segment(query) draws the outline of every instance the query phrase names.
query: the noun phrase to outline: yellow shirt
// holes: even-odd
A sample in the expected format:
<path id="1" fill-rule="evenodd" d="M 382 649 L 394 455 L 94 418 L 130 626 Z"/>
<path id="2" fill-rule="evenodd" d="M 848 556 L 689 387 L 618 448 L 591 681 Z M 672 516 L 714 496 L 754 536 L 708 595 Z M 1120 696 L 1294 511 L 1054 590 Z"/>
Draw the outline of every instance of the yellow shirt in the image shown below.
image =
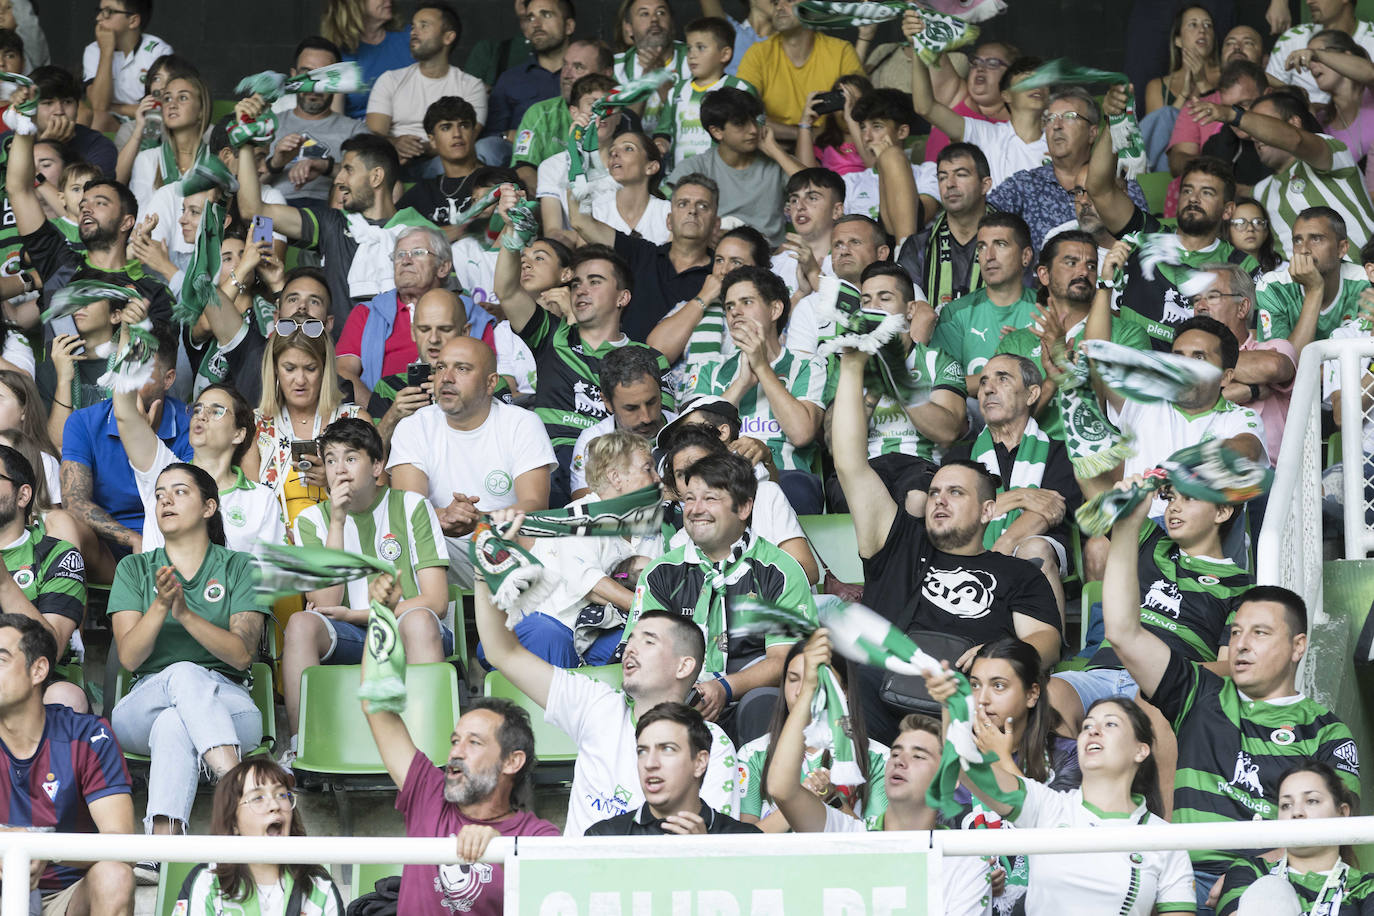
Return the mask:
<path id="1" fill-rule="evenodd" d="M 742 59 L 737 76 L 758 88 L 768 118 L 774 122 L 795 125 L 801 118 L 808 93 L 820 91 L 829 91 L 840 76 L 864 72 L 852 45 L 847 41 L 816 32 L 813 49 L 806 63 L 800 68 L 794 66 L 787 56 L 779 34 L 750 46 Z"/>

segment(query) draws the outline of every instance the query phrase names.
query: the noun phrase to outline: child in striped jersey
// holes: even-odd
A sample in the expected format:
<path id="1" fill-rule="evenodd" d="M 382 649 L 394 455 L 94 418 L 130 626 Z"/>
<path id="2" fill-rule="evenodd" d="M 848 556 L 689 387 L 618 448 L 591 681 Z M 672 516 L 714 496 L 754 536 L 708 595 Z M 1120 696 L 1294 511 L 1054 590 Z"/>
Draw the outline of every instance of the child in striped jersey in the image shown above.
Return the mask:
<path id="1" fill-rule="evenodd" d="M 669 167 L 675 166 L 690 156 L 711 150 L 712 138 L 701 122 L 700 111 L 702 101 L 709 92 L 723 88 L 736 88 L 758 95 L 753 86 L 740 78 L 727 74 L 726 70 L 733 56 L 735 30 L 726 19 L 708 17 L 695 20 L 686 27 L 686 61 L 692 79 L 676 82 L 655 132 L 656 137 L 665 137 L 671 143 Z"/>

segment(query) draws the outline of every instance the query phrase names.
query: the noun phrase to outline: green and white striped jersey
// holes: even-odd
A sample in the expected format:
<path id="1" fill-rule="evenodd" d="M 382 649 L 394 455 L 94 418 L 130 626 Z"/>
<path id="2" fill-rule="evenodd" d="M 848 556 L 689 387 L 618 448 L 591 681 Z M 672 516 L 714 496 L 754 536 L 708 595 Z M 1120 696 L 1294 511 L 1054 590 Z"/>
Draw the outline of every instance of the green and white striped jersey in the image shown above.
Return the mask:
<path id="1" fill-rule="evenodd" d="M 1363 173 L 1344 143 L 1328 135 L 1319 134 L 1332 152 L 1332 165 L 1323 172 L 1296 157 L 1286 168 L 1257 183 L 1253 195 L 1266 210 L 1275 242 L 1283 253 L 1292 254 L 1292 226 L 1300 212 L 1310 207 L 1327 206 L 1336 210 L 1344 219 L 1352 251 L 1361 248 L 1369 238 L 1370 227 L 1374 225 L 1374 205 L 1365 186 Z"/>
<path id="2" fill-rule="evenodd" d="M 737 816 L 752 815 L 762 820 L 774 812 L 777 807 L 766 797 L 765 776 L 765 764 L 770 744 L 770 735 L 764 734 L 747 743 L 739 749 L 740 805 Z M 866 818 L 881 816 L 887 807 L 884 780 L 889 750 L 886 746 L 870 739 L 868 743 L 868 803 L 855 809 L 855 817 Z M 803 779 L 822 765 L 822 752 L 806 754 L 799 779 Z"/>
<path id="3" fill-rule="evenodd" d="M 768 401 L 761 384 L 756 383 L 741 399 L 738 405 L 741 419 L 740 434 L 758 439 L 770 446 L 778 470 L 813 470 L 812 463 L 818 451 L 816 441 L 799 449 L 788 440 Z M 820 358 L 799 356 L 784 348 L 770 366 L 792 396 L 824 408 L 833 395 L 833 387 L 828 383 L 827 363 Z M 703 363 L 687 386 L 692 393 L 722 395 L 740 372 L 743 353 L 737 353 L 722 362 Z"/>
<path id="4" fill-rule="evenodd" d="M 621 86 L 646 74 L 637 57 L 637 50 L 633 46 L 615 56 L 612 75 Z M 658 93 L 653 93 L 646 102 L 641 118 L 644 131 L 653 136 L 665 110 L 665 104 Z M 691 82 L 691 75 L 687 65 L 686 46 L 685 42 L 677 41 L 673 45 L 673 54 L 671 62 L 667 68 L 674 73 L 678 84 Z"/>
<path id="5" fill-rule="evenodd" d="M 868 450 L 870 459 L 890 453 L 898 452 L 938 462 L 941 453 L 935 444 L 918 430 L 903 405 L 890 395 L 884 393 L 869 420 Z M 962 398 L 967 398 L 965 371 L 958 362 L 938 350 L 916 343 L 908 356 L 906 364 L 915 378 L 923 376 L 933 389 L 947 389 L 956 393 Z"/>
<path id="6" fill-rule="evenodd" d="M 724 88 L 736 88 L 758 96 L 755 88 L 745 80 L 727 74 L 709 85 L 701 88 L 693 79 L 680 80 L 673 88 L 658 122 L 656 133 L 672 138 L 671 163 L 664 166 L 669 170 L 689 157 L 709 150 L 713 142 L 709 133 L 701 123 L 700 112 L 701 103 L 707 93 Z"/>
<path id="7" fill-rule="evenodd" d="M 403 600 L 417 596 L 420 591 L 417 581 L 417 570 L 432 567 L 448 567 L 449 561 L 444 536 L 436 515 L 427 499 L 410 491 L 384 487 L 379 489 L 373 504 L 367 511 L 348 514 L 345 524 L 343 549 L 384 560 L 396 565 Z M 326 501 L 307 507 L 295 520 L 297 543 L 323 547 L 327 538 L 333 509 L 332 502 Z M 368 587 L 372 578 L 350 582 L 347 588 L 348 606 L 353 609 L 369 608 Z"/>
<path id="8" fill-rule="evenodd" d="M 84 617 L 87 596 L 84 560 L 77 548 L 68 542 L 48 535 L 41 523 L 35 523 L 15 542 L 0 548 L 0 557 L 15 583 L 40 614 L 54 614 L 73 620 L 79 629 Z"/>
<path id="9" fill-rule="evenodd" d="M 1288 266 L 1266 273 L 1256 283 L 1257 340 L 1284 339 L 1289 337 L 1301 314 L 1304 292 L 1300 284 L 1292 279 Z M 1340 289 L 1334 301 L 1319 312 L 1314 340 L 1327 339 L 1336 328 L 1360 311 L 1360 293 L 1371 286 L 1361 265 L 1343 261 L 1340 266 Z"/>

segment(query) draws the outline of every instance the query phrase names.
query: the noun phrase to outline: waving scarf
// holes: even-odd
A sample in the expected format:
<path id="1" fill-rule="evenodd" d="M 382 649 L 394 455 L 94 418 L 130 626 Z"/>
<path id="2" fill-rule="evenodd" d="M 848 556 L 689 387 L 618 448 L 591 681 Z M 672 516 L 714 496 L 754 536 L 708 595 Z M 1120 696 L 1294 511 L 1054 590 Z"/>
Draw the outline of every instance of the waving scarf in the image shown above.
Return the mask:
<path id="1" fill-rule="evenodd" d="M 97 381 L 98 385 L 119 393 L 136 392 L 153 377 L 154 359 L 159 348 L 153 333 L 151 320 L 146 318 L 136 323 L 125 322 L 122 326 L 121 342 L 117 349 L 108 356 L 106 370 Z"/>
<path id="2" fill-rule="evenodd" d="M 406 705 L 405 669 L 406 663 L 404 646 L 400 637 L 398 623 L 392 611 L 374 600 L 370 608 L 362 666 L 362 682 L 357 691 L 358 699 L 369 701 L 371 711 L 401 713 Z"/>
<path id="3" fill-rule="evenodd" d="M 822 276 L 817 294 L 817 321 L 822 324 L 834 321 L 837 335 L 819 345 L 818 356 L 827 357 L 846 349 L 857 349 L 872 356 L 865 369 L 865 387 L 890 395 L 905 407 L 917 406 L 929 400 L 932 384 L 920 369 L 914 371 L 907 366 L 907 349 L 902 334 L 909 327 L 905 316 L 861 307 L 858 288 L 849 282 L 830 276 Z"/>
<path id="4" fill-rule="evenodd" d="M 97 302 L 104 301 L 123 303 L 138 295 L 137 291 L 100 280 L 83 279 L 73 281 L 53 294 L 48 308 L 40 315 L 40 321 L 46 324 L 58 318 L 70 316 L 80 309 Z"/>
<path id="5" fill-rule="evenodd" d="M 924 30 L 910 37 L 916 53 L 928 66 L 933 65 L 941 53 L 971 44 L 980 33 L 965 10 L 958 9 L 942 12 L 925 3 L 915 3 L 904 0 L 803 0 L 797 5 L 796 16 L 807 27 L 822 30 L 837 30 L 876 24 L 901 18 L 907 10 L 918 10 L 924 21 Z M 1002 10 L 996 7 L 1000 0 L 978 5 L 974 9 L 985 6 L 991 10 L 985 14 L 978 10 L 982 18 L 989 18 Z"/>
<path id="6" fill-rule="evenodd" d="M 1112 470 L 1133 454 L 1133 436 L 1120 432 L 1106 417 L 1091 383 L 1088 360 L 1069 357 L 1063 343 L 1057 341 L 1043 362 L 1057 386 L 1055 395 L 1064 427 L 1064 441 L 1076 475 L 1085 478 L 1093 478 Z"/>
<path id="7" fill-rule="evenodd" d="M 255 120 L 241 120 L 230 127 L 227 132 L 230 143 L 236 149 L 247 144 L 262 144 L 269 143 L 275 135 L 278 125 L 276 115 L 267 109 Z M 167 146 L 164 142 L 164 158 L 166 155 Z"/>
<path id="8" fill-rule="evenodd" d="M 182 288 L 173 308 L 173 318 L 185 325 L 194 324 L 217 293 L 215 281 L 221 266 L 220 250 L 223 236 L 226 208 L 224 204 L 213 199 L 207 201 L 202 211 L 192 257 L 185 270 Z M 196 162 L 181 181 L 180 188 L 183 198 L 218 187 L 226 196 L 237 191 L 237 181 L 218 157 L 203 147 Z"/>
<path id="9" fill-rule="evenodd" d="M 1100 84 L 1124 84 L 1130 81 L 1126 74 L 1076 65 L 1063 57 L 1046 62 L 1029 76 L 1015 85 L 1014 92 L 1047 86 Z M 1123 114 L 1109 116 L 1108 121 L 1113 150 L 1117 154 L 1126 178 L 1132 178 L 1148 170 L 1149 164 L 1135 109 L 1134 95 L 1129 95 Z"/>
<path id="10" fill-rule="evenodd" d="M 572 194 L 583 212 L 590 212 L 592 191 L 609 179 L 609 174 L 600 163 L 598 129 L 600 121 L 611 111 L 632 106 L 647 99 L 665 85 L 674 81 L 677 77 L 673 70 L 662 68 L 644 74 L 627 82 L 614 92 L 594 102 L 591 117 L 587 126 L 574 125 L 567 144 L 569 156 L 569 181 Z"/>
<path id="11" fill-rule="evenodd" d="M 1020 488 L 1039 488 L 1042 482 L 1050 445 L 1048 437 L 1040 428 L 1033 417 L 1029 417 L 1015 456 L 1010 481 L 1003 481 L 1002 491 Z M 976 439 L 970 457 L 981 464 L 992 474 L 1000 477 L 1001 472 L 991 431 L 985 426 Z M 1020 516 L 1023 510 L 1014 509 L 993 519 L 985 530 L 984 547 L 990 549 L 1003 532 Z"/>
<path id="12" fill-rule="evenodd" d="M 26 76 L 18 73 L 0 72 L 0 81 L 12 84 L 18 87 L 27 87 L 35 90 L 33 95 L 23 103 L 6 108 L 3 119 L 5 124 L 18 134 L 25 135 L 37 134 L 37 128 L 32 119 L 36 113 L 39 98 L 34 81 Z"/>
<path id="13" fill-rule="evenodd" d="M 526 249 L 540 233 L 540 225 L 537 212 L 537 201 L 522 200 L 509 211 L 508 223 L 511 230 L 500 237 L 501 245 L 509 250 L 518 251 Z"/>
<path id="14" fill-rule="evenodd" d="M 1204 399 L 1219 386 L 1223 371 L 1210 363 L 1178 355 L 1137 349 L 1105 340 L 1081 340 L 1077 350 L 1091 361 L 1092 368 L 1107 386 L 1124 398 L 1143 403 L 1167 402 L 1195 404 Z"/>
<path id="15" fill-rule="evenodd" d="M 396 566 L 378 558 L 324 546 L 294 545 L 260 542 L 255 553 L 255 595 L 267 604 L 281 598 L 344 584 L 381 573 L 396 575 Z"/>

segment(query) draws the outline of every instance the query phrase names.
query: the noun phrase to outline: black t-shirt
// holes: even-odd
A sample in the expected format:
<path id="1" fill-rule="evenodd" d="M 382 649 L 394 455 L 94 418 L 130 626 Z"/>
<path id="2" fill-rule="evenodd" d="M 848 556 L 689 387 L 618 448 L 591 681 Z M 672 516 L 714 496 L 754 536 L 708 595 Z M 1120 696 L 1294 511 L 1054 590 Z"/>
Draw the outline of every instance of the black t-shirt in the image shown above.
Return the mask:
<path id="1" fill-rule="evenodd" d="M 899 509 L 885 543 L 877 553 L 863 561 L 865 576 L 865 603 L 909 633 L 919 630 L 935 631 L 965 638 L 975 645 L 1016 635 L 1013 614 L 1023 614 L 1060 630 L 1060 618 L 1053 592 L 1039 569 L 1028 561 L 989 551 L 971 556 L 950 555 L 935 548 L 927 539 L 925 522 Z"/>
<path id="2" fill-rule="evenodd" d="M 637 810 L 627 812 L 593 824 L 585 830 L 585 836 L 668 835 L 662 828 L 664 820 L 654 817 L 646 802 Z M 744 823 L 713 809 L 701 802 L 699 814 L 706 826 L 706 834 L 750 834 L 763 832 L 757 825 Z"/>
<path id="3" fill-rule="evenodd" d="M 634 341 L 643 343 L 656 325 L 676 304 L 690 299 L 699 293 L 705 279 L 711 271 L 711 253 L 708 249 L 706 263 L 677 273 L 668 255 L 670 244 L 657 245 L 644 239 L 616 232 L 615 251 L 627 260 L 631 270 L 634 288 L 632 298 L 621 318 L 621 329 Z"/>
<path id="4" fill-rule="evenodd" d="M 108 360 L 103 357 L 82 358 L 75 361 L 75 377 L 70 391 L 57 392 L 55 367 L 50 355 L 37 364 L 35 374 L 35 382 L 45 403 L 51 403 L 56 399 L 75 410 L 103 401 L 111 395 L 111 391 L 99 385 L 98 380 L 107 370 Z"/>
<path id="5" fill-rule="evenodd" d="M 1070 525 L 1075 513 L 1082 502 L 1082 494 L 1074 474 L 1072 465 L 1063 442 L 1050 437 L 1049 448 L 1041 481 L 1040 488 L 1056 491 L 1064 497 L 1066 505 L 1065 517 L 1060 524 L 1048 530 L 1046 536 L 1053 538 L 1067 548 L 1071 539 Z M 1015 456 L 999 443 L 993 442 L 1004 490 L 1011 479 Z M 958 443 L 944 456 L 945 460 L 968 460 L 971 456 L 972 445 L 968 443 Z"/>
<path id="6" fill-rule="evenodd" d="M 346 214 L 340 209 L 328 206 L 325 202 L 306 204 L 298 209 L 302 222 L 302 238 L 293 243 L 299 247 L 318 251 L 322 257 L 322 267 L 328 281 L 331 300 L 331 309 L 337 327 L 343 327 L 354 303 L 350 295 L 348 273 L 359 244 L 350 233 Z M 384 225 L 385 221 L 370 220 L 371 225 Z"/>
<path id="7" fill-rule="evenodd" d="M 149 303 L 149 317 L 154 321 L 170 321 L 173 299 L 162 281 L 144 273 L 140 263 L 132 260 L 118 271 L 105 271 L 90 265 L 86 255 L 71 248 L 65 237 L 51 222 L 46 221 L 37 230 L 20 238 L 31 263 L 43 279 L 43 288 L 40 299 L 40 311 L 50 307 L 52 295 L 76 279 L 91 279 L 135 288 Z M 51 330 L 45 327 L 45 336 L 51 337 Z"/>
<path id="8" fill-rule="evenodd" d="M 450 200 L 454 203 L 455 209 L 461 202 L 456 196 L 465 183 L 465 178 L 452 178 L 445 177 L 420 179 L 410 188 L 397 203 L 398 210 L 412 207 L 436 225 L 442 227 L 450 224 Z"/>

